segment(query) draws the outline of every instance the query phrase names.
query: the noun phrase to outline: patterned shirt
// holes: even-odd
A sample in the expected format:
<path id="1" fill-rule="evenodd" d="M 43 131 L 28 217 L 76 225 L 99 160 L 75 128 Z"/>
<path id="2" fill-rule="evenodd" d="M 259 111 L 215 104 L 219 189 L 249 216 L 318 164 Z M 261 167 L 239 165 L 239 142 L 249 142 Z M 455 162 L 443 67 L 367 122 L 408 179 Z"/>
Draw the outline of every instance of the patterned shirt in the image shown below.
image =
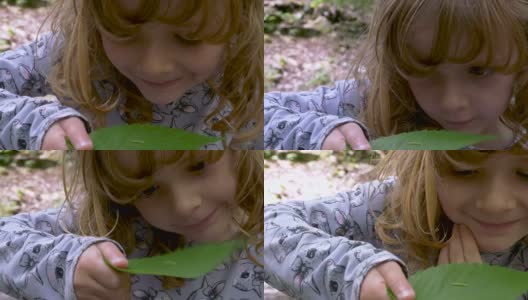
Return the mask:
<path id="1" fill-rule="evenodd" d="M 62 119 L 70 117 L 77 117 L 83 120 L 89 131 L 93 128 L 90 119 L 74 107 L 62 105 L 58 100 L 44 97 L 53 94 L 46 79 L 53 63 L 57 60 L 54 56 L 52 48 L 55 43 L 55 37 L 49 32 L 35 41 L 13 50 L 0 53 L 0 149 L 26 149 L 37 150 L 41 149 L 45 133 L 53 124 Z M 210 89 L 207 84 L 203 83 L 190 89 L 178 99 L 166 105 L 152 104 L 153 119 L 152 123 L 164 126 L 183 129 L 198 134 L 219 137 L 222 133 L 212 130 L 211 125 L 229 112 L 231 108 L 227 107 L 214 117 L 211 124 L 205 124 L 206 116 L 218 106 L 218 97 L 211 97 L 208 93 Z M 129 123 L 123 111 L 124 98 L 120 98 L 117 109 L 108 113 L 106 120 L 107 127 Z M 95 89 L 102 99 L 107 99 L 112 94 L 114 87 L 112 83 L 105 81 L 94 81 Z M 262 135 L 255 140 L 235 147 L 246 149 L 262 149 Z M 223 149 L 223 141 L 204 145 L 203 150 L 212 150 Z M 241 131 L 248 130 L 255 127 L 254 122 L 250 122 Z M 227 135 L 224 142 L 229 145 L 233 136 Z"/>
<path id="2" fill-rule="evenodd" d="M 123 247 L 111 239 L 95 237 L 83 237 L 67 232 L 64 228 L 73 233 L 71 223 L 64 218 L 64 211 L 60 213 L 61 221 L 58 223 L 59 209 L 52 209 L 47 211 L 32 213 L 25 213 L 10 217 L 0 218 L 0 291 L 18 299 L 76 299 L 73 284 L 74 271 L 80 256 L 88 248 L 96 243 L 107 241 L 113 243 L 124 252 Z M 262 299 L 263 295 L 264 269 L 248 258 L 246 251 L 240 250 L 240 258 L 226 261 L 204 276 L 186 281 L 183 286 L 167 290 L 162 287 L 162 281 L 158 276 L 144 275 L 131 275 L 131 299 L 161 299 L 165 300 L 176 299 L 201 300 L 216 299 L 232 300 L 249 299 Z M 152 238 L 152 230 L 143 219 L 136 219 L 133 224 L 136 240 L 136 247 L 128 258 L 139 258 L 147 256 L 151 248 Z M 251 253 L 257 260 L 262 261 L 262 256 L 257 255 L 252 248 Z"/>
<path id="3" fill-rule="evenodd" d="M 410 272 L 403 260 L 399 257 L 383 249 L 383 244 L 376 234 L 374 227 L 376 217 L 380 215 L 386 198 L 395 185 L 395 181 L 393 177 L 383 181 L 374 181 L 357 185 L 351 191 L 340 193 L 335 196 L 308 201 L 290 201 L 266 206 L 264 213 L 265 236 L 264 255 L 267 282 L 275 288 L 297 299 L 350 299 L 355 300 L 359 299 L 361 285 L 367 273 L 378 264 L 388 261 L 397 261 L 406 274 Z M 500 253 L 481 253 L 482 260 L 493 265 L 505 266 L 528 272 L 528 246 L 520 240 L 516 245 Z M 528 293 L 521 299 L 528 300 Z"/>

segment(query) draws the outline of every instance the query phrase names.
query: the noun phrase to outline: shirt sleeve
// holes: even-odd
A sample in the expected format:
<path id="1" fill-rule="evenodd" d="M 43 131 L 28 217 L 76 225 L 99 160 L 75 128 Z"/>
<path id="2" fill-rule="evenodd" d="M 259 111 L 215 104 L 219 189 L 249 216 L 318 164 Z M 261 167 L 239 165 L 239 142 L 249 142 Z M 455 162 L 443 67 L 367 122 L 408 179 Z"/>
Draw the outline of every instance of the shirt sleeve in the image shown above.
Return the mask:
<path id="1" fill-rule="evenodd" d="M 46 211 L 33 213 L 25 213 L 10 217 L 0 218 L 0 291 L 19 299 L 76 299 L 73 284 L 74 271 L 79 258 L 85 250 L 96 243 L 107 241 L 113 242 L 124 253 L 123 248 L 115 242 L 106 238 L 84 237 L 69 233 L 62 228 L 58 221 L 59 210 L 54 209 Z"/>
<path id="2" fill-rule="evenodd" d="M 352 122 L 357 123 L 363 130 L 368 139 L 368 129 L 356 119 L 362 108 L 364 98 L 358 87 L 357 81 L 338 81 L 334 87 L 320 87 L 314 91 L 308 92 L 283 93 L 279 92 L 267 93 L 264 97 L 264 116 L 265 122 L 264 135 L 264 149 L 289 150 L 321 149 L 323 142 L 331 131 L 341 125 Z"/>
<path id="3" fill-rule="evenodd" d="M 0 149 L 16 150 L 20 149 L 41 150 L 43 139 L 47 131 L 55 122 L 68 117 L 78 117 L 84 121 L 88 131 L 92 130 L 89 119 L 73 108 L 64 106 L 55 98 L 55 102 L 44 97 L 53 93 L 46 79 L 54 59 L 51 50 L 55 41 L 51 33 L 47 33 L 35 41 L 15 49 L 0 53 Z"/>
<path id="4" fill-rule="evenodd" d="M 268 283 L 277 289 L 293 297 L 301 299 L 359 299 L 361 284 L 367 273 L 378 264 L 388 261 L 397 261 L 407 273 L 407 268 L 401 259 L 389 252 L 381 249 L 381 243 L 374 233 L 374 217 L 381 212 L 385 197 L 392 185 L 392 181 L 375 181 L 355 186 L 353 191 L 339 194 L 335 196 L 311 201 L 293 201 L 267 206 L 264 212 L 265 235 L 264 256 Z"/>

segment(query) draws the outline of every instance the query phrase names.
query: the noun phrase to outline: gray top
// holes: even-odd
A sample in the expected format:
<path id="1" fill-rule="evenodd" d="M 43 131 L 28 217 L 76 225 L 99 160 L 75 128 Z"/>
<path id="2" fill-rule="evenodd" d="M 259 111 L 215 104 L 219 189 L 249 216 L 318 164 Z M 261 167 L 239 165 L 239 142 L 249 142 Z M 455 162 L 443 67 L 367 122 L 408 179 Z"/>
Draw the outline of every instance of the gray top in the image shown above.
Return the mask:
<path id="1" fill-rule="evenodd" d="M 56 101 L 42 98 L 52 92 L 46 80 L 53 61 L 57 61 L 51 49 L 55 41 L 55 37 L 50 33 L 46 33 L 34 42 L 21 46 L 16 49 L 0 53 L 0 149 L 28 149 L 37 150 L 41 149 L 44 136 L 48 129 L 56 122 L 64 118 L 75 116 L 84 120 L 90 131 L 92 127 L 88 117 L 82 115 L 75 107 L 67 107 Z M 153 115 L 153 124 L 183 129 L 195 133 L 212 136 L 221 136 L 220 132 L 213 131 L 209 124 L 205 124 L 205 118 L 218 104 L 218 97 L 211 98 L 205 95 L 209 90 L 208 86 L 204 83 L 194 87 L 188 91 L 180 98 L 166 105 L 152 105 Z M 127 123 L 126 117 L 122 111 L 123 98 L 118 108 L 107 115 L 107 126 L 113 126 Z M 98 93 L 104 98 L 112 93 L 114 86 L 109 82 L 96 81 L 94 84 Z M 262 149 L 262 136 L 254 141 L 240 146 L 245 149 Z M 223 149 L 222 141 L 206 145 L 202 149 L 210 150 Z M 227 108 L 212 119 L 217 120 L 231 110 Z M 253 122 L 246 126 L 244 130 L 256 126 Z M 228 145 L 233 137 L 227 136 L 226 141 Z"/>
<path id="2" fill-rule="evenodd" d="M 409 273 L 406 265 L 399 257 L 383 249 L 382 243 L 374 231 L 375 218 L 382 213 L 384 201 L 396 182 L 393 177 L 383 181 L 375 181 L 356 185 L 351 191 L 340 193 L 335 196 L 308 201 L 290 201 L 266 206 L 264 213 L 265 238 L 264 255 L 267 282 L 277 289 L 297 299 L 350 299 L 354 300 L 359 299 L 360 287 L 367 273 L 378 264 L 388 261 L 396 261 L 402 265 L 404 272 Z M 484 261 L 493 265 L 505 266 L 524 271 L 528 271 L 528 252 L 526 244 L 520 242 L 508 250 L 500 253 L 481 253 Z M 528 300 L 528 293 L 521 299 Z"/>
<path id="3" fill-rule="evenodd" d="M 264 117 L 265 121 L 264 136 L 264 149 L 287 150 L 297 150 L 320 149 L 325 139 L 332 130 L 345 123 L 354 122 L 362 127 L 366 136 L 368 136 L 367 128 L 355 119 L 362 107 L 363 99 L 355 81 L 338 81 L 333 87 L 320 87 L 310 92 L 291 92 L 287 93 L 277 92 L 267 93 L 264 97 Z"/>
<path id="4" fill-rule="evenodd" d="M 354 122 L 362 128 L 366 139 L 376 138 L 377 133 L 368 128 L 357 119 L 360 113 L 365 106 L 366 94 L 358 85 L 359 81 L 352 80 L 338 81 L 332 86 L 324 86 L 308 92 L 273 92 L 265 94 L 264 99 L 264 145 L 265 149 L 284 150 L 314 150 L 321 149 L 323 143 L 332 130 L 346 123 Z M 512 148 L 526 133 L 526 129 L 520 127 L 520 133 L 504 150 Z M 462 149 L 486 150 L 474 146 L 470 146 Z M 528 149 L 528 145 L 523 146 Z"/>
<path id="5" fill-rule="evenodd" d="M 124 252 L 122 247 L 114 241 L 105 238 L 83 237 L 66 232 L 58 223 L 58 209 L 52 209 L 47 211 L 21 214 L 10 217 L 0 218 L 0 291 L 19 299 L 76 299 L 73 284 L 74 271 L 79 258 L 84 250 L 96 243 L 107 241 L 113 242 Z M 236 300 L 243 299 L 262 299 L 263 291 L 264 270 L 247 258 L 245 251 L 240 250 L 241 259 L 231 259 L 220 265 L 214 270 L 202 277 L 186 281 L 182 287 L 166 290 L 162 289 L 162 283 L 159 277 L 147 275 L 131 275 L 131 287 L 132 299 L 187 299 L 191 300 L 214 299 Z M 136 258 L 145 257 L 150 250 L 152 239 L 152 229 L 141 219 L 137 219 L 134 223 L 137 247 L 128 258 Z M 63 217 L 65 212 L 61 212 L 61 224 L 72 224 Z M 254 256 L 262 263 L 262 256 L 256 255 L 255 250 L 251 249 Z M 65 225 L 70 232 L 72 225 Z"/>

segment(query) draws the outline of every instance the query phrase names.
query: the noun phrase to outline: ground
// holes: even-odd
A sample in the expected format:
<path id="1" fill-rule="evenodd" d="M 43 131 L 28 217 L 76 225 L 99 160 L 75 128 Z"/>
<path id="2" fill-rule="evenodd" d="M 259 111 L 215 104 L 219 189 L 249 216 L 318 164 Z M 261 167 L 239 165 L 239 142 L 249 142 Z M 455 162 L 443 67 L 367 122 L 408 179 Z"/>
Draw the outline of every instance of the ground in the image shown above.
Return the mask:
<path id="1" fill-rule="evenodd" d="M 360 6 L 358 2 L 370 4 L 370 0 L 352 0 L 342 1 L 347 5 L 339 5 L 324 3 L 329 1 L 318 1 L 323 3 L 316 6 L 305 5 L 311 1 L 293 0 L 264 0 L 265 12 L 265 43 L 264 47 L 265 57 L 265 85 L 266 91 L 295 91 L 311 89 L 318 86 L 329 84 L 338 80 L 349 79 L 352 66 L 352 59 L 356 54 L 362 39 L 365 35 L 371 15 L 370 5 Z"/>
<path id="2" fill-rule="evenodd" d="M 0 52 L 8 49 L 15 48 L 20 45 L 34 40 L 41 25 L 50 9 L 45 7 L 41 8 L 21 8 L 17 6 L 5 6 L 5 4 L 0 4 L 0 30 Z"/>

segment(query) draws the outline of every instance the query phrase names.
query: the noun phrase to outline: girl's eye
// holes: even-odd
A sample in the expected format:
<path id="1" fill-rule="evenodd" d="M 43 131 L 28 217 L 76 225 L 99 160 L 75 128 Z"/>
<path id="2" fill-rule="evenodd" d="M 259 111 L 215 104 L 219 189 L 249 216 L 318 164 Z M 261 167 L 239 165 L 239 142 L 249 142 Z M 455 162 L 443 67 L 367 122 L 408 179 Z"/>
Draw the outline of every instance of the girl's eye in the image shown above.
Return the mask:
<path id="1" fill-rule="evenodd" d="M 101 34 L 102 33 L 110 39 L 115 41 L 122 42 L 131 40 L 133 37 L 133 35 L 125 33 L 121 33 L 113 32 L 106 30 L 101 30 Z"/>
<path id="2" fill-rule="evenodd" d="M 205 161 L 201 161 L 187 167 L 187 171 L 192 172 L 198 172 L 202 171 L 206 168 L 206 164 Z"/>
<path id="3" fill-rule="evenodd" d="M 517 171 L 517 174 L 521 177 L 528 179 L 528 172 L 526 171 L 519 171 L 521 170 Z"/>
<path id="4" fill-rule="evenodd" d="M 491 69 L 483 67 L 472 67 L 469 69 L 469 73 L 478 77 L 484 77 L 493 73 L 493 72 Z"/>
<path id="5" fill-rule="evenodd" d="M 453 171 L 456 176 L 467 177 L 473 176 L 474 175 L 478 173 L 478 171 L 476 170 L 455 170 Z"/>
<path id="6" fill-rule="evenodd" d="M 202 41 L 200 40 L 198 40 L 186 38 L 180 35 L 175 35 L 175 38 L 181 42 L 182 43 L 191 46 L 198 45 L 202 43 Z"/>
<path id="7" fill-rule="evenodd" d="M 157 185 L 153 185 L 151 186 L 142 192 L 143 196 L 144 196 L 148 197 L 153 195 L 159 188 L 159 186 Z"/>

